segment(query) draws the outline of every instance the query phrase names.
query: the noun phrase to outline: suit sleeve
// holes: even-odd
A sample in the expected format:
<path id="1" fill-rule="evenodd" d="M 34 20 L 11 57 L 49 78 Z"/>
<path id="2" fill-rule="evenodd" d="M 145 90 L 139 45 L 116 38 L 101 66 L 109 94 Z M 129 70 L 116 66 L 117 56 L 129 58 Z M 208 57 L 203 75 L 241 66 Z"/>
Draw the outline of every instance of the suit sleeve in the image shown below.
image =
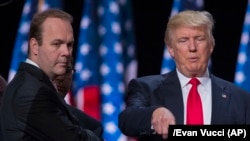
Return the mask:
<path id="1" fill-rule="evenodd" d="M 148 135 L 152 133 L 151 126 L 151 119 L 153 111 L 157 108 L 159 107 L 155 106 L 150 106 L 149 93 L 150 92 L 146 90 L 146 86 L 141 85 L 137 80 L 134 79 L 129 83 L 126 98 L 126 109 L 122 111 L 119 115 L 119 127 L 120 129 L 125 135 L 130 136 L 134 136 L 136 137 L 141 136 Z"/>
<path id="2" fill-rule="evenodd" d="M 249 125 L 250 125 L 250 93 L 248 93 L 247 96 L 247 101 L 249 101 L 245 103 L 247 103 L 246 118 L 246 124 Z"/>
<path id="3" fill-rule="evenodd" d="M 103 140 L 103 127 L 100 121 L 99 121 L 88 115 L 82 111 L 72 106 L 68 105 L 68 107 L 72 112 L 79 120 L 80 126 L 85 129 L 88 129 L 94 132 L 100 139 L 101 140 Z"/>

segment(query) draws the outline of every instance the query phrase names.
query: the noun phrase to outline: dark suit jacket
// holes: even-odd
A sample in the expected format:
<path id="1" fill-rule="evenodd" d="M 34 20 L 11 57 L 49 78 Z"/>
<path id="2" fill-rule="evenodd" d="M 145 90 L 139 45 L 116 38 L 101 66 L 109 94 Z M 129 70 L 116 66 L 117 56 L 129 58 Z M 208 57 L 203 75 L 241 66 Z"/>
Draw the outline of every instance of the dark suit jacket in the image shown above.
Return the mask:
<path id="1" fill-rule="evenodd" d="M 85 113 L 78 109 L 70 105 L 68 105 L 68 107 L 73 114 L 77 117 L 82 128 L 91 130 L 92 131 L 102 140 L 103 140 L 103 127 L 100 121 L 97 120 L 91 117 Z"/>
<path id="2" fill-rule="evenodd" d="M 152 135 L 151 126 L 151 118 L 153 111 L 157 108 L 161 106 L 167 107 L 174 115 L 176 119 L 176 124 L 183 125 L 184 123 L 184 107 L 181 86 L 177 76 L 177 71 L 172 71 L 172 72 L 162 75 L 147 76 L 140 78 L 132 80 L 129 84 L 126 99 L 127 108 L 119 114 L 119 127 L 124 134 L 129 136 L 133 136 L 142 137 L 141 140 L 145 140 L 159 141 L 163 140 L 161 136 L 157 135 Z M 211 123 L 212 125 L 219 124 L 250 124 L 250 94 L 235 86 L 234 84 L 221 79 L 211 74 L 210 74 L 212 90 L 212 112 Z"/>
<path id="3" fill-rule="evenodd" d="M 30 64 L 26 63 L 21 63 L 17 72 L 14 78 L 8 85 L 3 98 L 3 102 L 1 114 L 2 129 L 5 141 L 14 141 L 21 140 L 26 141 L 30 140 L 49 141 L 74 141 L 99 140 L 97 136 L 91 131 L 86 129 L 81 128 L 78 119 L 72 114 L 68 108 L 66 103 L 60 98 L 47 75 L 43 71 L 36 67 Z"/>

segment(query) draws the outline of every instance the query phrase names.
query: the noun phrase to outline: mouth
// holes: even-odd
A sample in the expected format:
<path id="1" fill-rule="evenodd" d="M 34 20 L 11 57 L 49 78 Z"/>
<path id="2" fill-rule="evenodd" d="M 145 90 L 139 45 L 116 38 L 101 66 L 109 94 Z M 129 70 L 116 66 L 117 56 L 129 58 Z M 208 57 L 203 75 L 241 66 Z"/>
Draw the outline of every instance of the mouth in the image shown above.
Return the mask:
<path id="1" fill-rule="evenodd" d="M 57 66 L 61 68 L 64 68 L 66 71 L 67 67 L 67 63 L 61 62 L 60 62 L 56 64 L 58 65 Z"/>
<path id="2" fill-rule="evenodd" d="M 192 57 L 188 59 L 190 60 L 188 61 L 193 62 L 197 62 L 198 61 L 198 57 Z"/>
<path id="3" fill-rule="evenodd" d="M 63 66 L 67 66 L 67 63 L 65 62 L 60 62 L 59 65 Z"/>

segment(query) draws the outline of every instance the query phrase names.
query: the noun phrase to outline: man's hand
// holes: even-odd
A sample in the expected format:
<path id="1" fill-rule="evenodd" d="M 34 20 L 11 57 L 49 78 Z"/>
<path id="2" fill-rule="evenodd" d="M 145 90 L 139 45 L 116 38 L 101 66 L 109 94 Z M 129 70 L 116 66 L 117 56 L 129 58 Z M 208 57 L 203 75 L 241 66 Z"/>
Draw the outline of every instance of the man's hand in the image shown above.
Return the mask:
<path id="1" fill-rule="evenodd" d="M 156 133 L 162 135 L 162 136 L 165 140 L 168 136 L 168 131 L 169 125 L 174 125 L 175 123 L 175 118 L 171 111 L 170 112 L 167 108 L 163 107 L 159 107 L 161 108 L 158 108 L 154 111 L 152 115 L 152 119 L 151 121 L 152 127 Z"/>

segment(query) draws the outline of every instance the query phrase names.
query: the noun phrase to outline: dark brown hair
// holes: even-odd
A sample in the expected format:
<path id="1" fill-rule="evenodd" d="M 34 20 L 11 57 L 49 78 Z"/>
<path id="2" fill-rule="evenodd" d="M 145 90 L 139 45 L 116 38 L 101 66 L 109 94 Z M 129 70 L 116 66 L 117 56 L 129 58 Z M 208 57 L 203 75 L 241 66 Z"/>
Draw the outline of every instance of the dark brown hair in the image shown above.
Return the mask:
<path id="1" fill-rule="evenodd" d="M 73 21 L 73 17 L 69 14 L 66 12 L 59 9 L 53 8 L 51 8 L 44 11 L 36 13 L 33 18 L 30 25 L 29 37 L 29 41 L 31 38 L 35 38 L 40 46 L 42 43 L 42 25 L 47 18 L 59 18 L 70 22 L 71 24 Z"/>

